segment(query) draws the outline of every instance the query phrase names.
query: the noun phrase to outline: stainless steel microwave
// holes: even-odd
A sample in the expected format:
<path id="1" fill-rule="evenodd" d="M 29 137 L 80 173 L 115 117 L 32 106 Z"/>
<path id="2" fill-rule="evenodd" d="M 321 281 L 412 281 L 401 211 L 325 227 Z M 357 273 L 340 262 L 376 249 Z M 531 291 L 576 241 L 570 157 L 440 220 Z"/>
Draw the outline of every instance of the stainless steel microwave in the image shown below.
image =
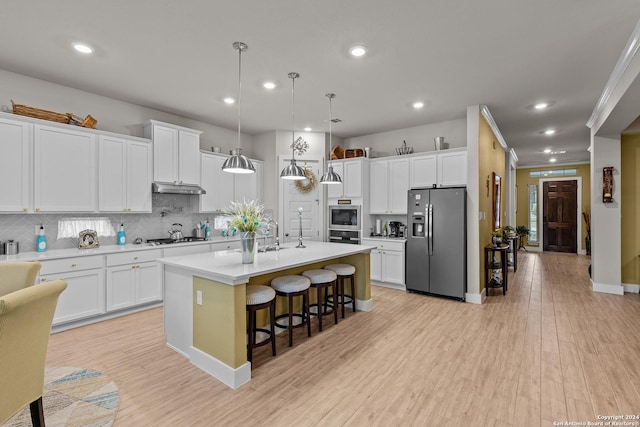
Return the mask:
<path id="1" fill-rule="evenodd" d="M 339 230 L 360 230 L 362 226 L 361 206 L 357 205 L 329 205 L 329 228 Z"/>

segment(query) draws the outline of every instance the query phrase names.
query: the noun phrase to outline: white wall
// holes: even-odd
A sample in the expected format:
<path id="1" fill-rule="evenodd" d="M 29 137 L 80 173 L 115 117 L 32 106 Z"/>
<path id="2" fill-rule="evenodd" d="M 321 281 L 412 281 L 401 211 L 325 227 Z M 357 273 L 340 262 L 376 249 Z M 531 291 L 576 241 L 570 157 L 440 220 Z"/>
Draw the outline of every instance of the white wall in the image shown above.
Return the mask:
<path id="1" fill-rule="evenodd" d="M 256 157 L 263 160 L 263 202 L 266 208 L 274 210 L 274 217 L 278 219 L 278 188 L 279 172 L 277 168 L 276 132 L 272 131 L 266 133 L 254 136 L 253 147 L 253 151 Z"/>
<path id="2" fill-rule="evenodd" d="M 480 293 L 480 278 L 479 274 L 480 268 L 479 229 L 479 142 L 480 105 L 467 107 L 467 118 L 465 122 L 467 144 L 467 161 L 468 163 L 467 174 L 468 179 L 467 188 L 467 288 L 466 301 L 478 304 L 482 303 L 482 296 Z"/>
<path id="3" fill-rule="evenodd" d="M 383 157 L 396 155 L 395 149 L 402 146 L 403 141 L 406 141 L 407 145 L 414 148 L 414 152 L 435 151 L 434 138 L 438 136 L 444 136 L 450 148 L 467 147 L 467 118 L 458 119 L 391 131 L 344 139 L 344 147 L 349 148 L 358 148 L 371 147 L 372 151 L 372 157 Z"/>
<path id="4" fill-rule="evenodd" d="M 143 129 L 142 124 L 149 119 L 154 119 L 203 131 L 200 144 L 202 149 L 208 150 L 213 146 L 218 146 L 222 148 L 222 152 L 226 153 L 237 145 L 237 130 L 231 130 L 157 110 L 56 84 L 10 72 L 0 69 L 0 92 L 3 96 L 1 102 L 11 109 L 10 99 L 17 103 L 60 112 L 69 112 L 83 117 L 90 113 L 98 122 L 97 129 L 105 130 L 122 134 L 143 137 Z M 258 158 L 253 151 L 253 136 L 243 134 L 241 144 L 248 156 Z"/>
<path id="5" fill-rule="evenodd" d="M 618 189 L 620 184 L 620 169 L 621 163 L 620 152 L 620 140 L 593 136 L 591 144 L 591 202 L 591 249 L 593 290 L 623 295 L 623 288 L 621 282 L 621 228 L 620 193 Z M 602 203 L 602 185 L 595 185 L 602 182 L 603 167 L 614 166 L 614 180 L 613 203 Z"/>

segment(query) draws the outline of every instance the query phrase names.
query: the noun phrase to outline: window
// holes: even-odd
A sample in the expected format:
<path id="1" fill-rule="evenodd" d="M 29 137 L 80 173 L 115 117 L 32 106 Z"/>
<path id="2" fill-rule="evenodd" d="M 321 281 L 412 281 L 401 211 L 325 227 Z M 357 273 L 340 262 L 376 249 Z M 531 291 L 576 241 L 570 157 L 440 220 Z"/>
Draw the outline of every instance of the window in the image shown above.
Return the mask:
<path id="1" fill-rule="evenodd" d="M 568 176 L 573 176 L 577 175 L 577 168 L 569 168 L 567 169 L 545 170 L 530 171 L 529 175 L 532 178 L 557 177 Z"/>
<path id="2" fill-rule="evenodd" d="M 538 202 L 537 204 L 538 196 L 538 186 L 535 184 L 529 184 L 528 187 L 528 225 L 529 231 L 528 242 L 534 244 L 538 243 Z"/>

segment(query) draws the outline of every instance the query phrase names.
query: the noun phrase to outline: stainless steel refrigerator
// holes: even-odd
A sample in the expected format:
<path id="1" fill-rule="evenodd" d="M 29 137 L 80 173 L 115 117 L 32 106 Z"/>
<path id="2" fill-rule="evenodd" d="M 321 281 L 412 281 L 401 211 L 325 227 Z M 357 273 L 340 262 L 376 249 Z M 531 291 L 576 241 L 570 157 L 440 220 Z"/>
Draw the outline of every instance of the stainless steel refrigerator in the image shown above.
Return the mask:
<path id="1" fill-rule="evenodd" d="M 406 262 L 406 285 L 408 290 L 455 298 L 464 300 L 467 280 L 466 271 L 466 188 L 450 188 L 411 189 L 408 193 L 407 225 L 408 223 Z"/>

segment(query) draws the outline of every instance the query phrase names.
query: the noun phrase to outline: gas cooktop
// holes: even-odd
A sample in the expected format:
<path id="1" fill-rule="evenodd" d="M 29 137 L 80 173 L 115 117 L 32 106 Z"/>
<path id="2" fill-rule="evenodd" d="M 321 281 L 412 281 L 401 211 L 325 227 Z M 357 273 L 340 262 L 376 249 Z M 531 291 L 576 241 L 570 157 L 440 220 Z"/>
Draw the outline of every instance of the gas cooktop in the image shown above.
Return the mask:
<path id="1" fill-rule="evenodd" d="M 196 242 L 201 241 L 205 241 L 205 238 L 201 237 L 193 237 L 189 236 L 181 239 L 161 238 L 155 239 L 147 239 L 146 242 L 152 245 L 162 245 L 179 243 Z"/>

